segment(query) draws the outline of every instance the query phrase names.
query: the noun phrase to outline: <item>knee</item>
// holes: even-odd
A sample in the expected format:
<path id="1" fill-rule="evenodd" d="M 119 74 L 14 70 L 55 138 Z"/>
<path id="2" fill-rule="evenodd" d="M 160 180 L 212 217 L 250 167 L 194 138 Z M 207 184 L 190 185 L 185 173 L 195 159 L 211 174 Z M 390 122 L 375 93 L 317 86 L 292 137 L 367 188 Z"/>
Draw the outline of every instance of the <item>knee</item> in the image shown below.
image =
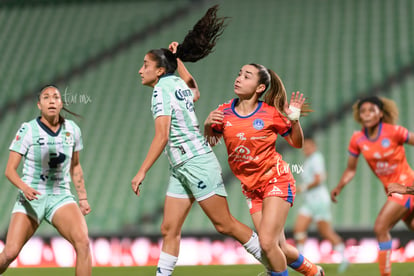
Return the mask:
<path id="1" fill-rule="evenodd" d="M 78 254 L 81 252 L 90 252 L 90 243 L 89 238 L 87 235 L 83 235 L 76 238 L 73 243 L 73 248 L 74 246 L 75 250 Z"/>
<path id="2" fill-rule="evenodd" d="M 4 249 L 2 254 L 4 257 L 6 263 L 8 264 L 15 260 L 20 252 L 21 250 L 21 248 L 15 245 L 7 245 L 7 243 Z"/>
<path id="3" fill-rule="evenodd" d="M 179 239 L 181 235 L 181 229 L 177 229 L 177 228 L 172 226 L 172 225 L 166 223 L 162 223 L 161 226 L 160 230 L 161 234 L 164 238 L 169 237 L 176 237 Z"/>
<path id="4" fill-rule="evenodd" d="M 215 223 L 214 225 L 217 232 L 224 235 L 231 236 L 232 234 L 231 225 L 228 225 L 220 223 Z"/>
<path id="5" fill-rule="evenodd" d="M 268 237 L 264 236 L 264 237 L 259 236 L 260 245 L 263 251 L 267 253 L 274 249 L 274 248 L 279 246 L 277 241 L 273 238 L 272 237 Z"/>

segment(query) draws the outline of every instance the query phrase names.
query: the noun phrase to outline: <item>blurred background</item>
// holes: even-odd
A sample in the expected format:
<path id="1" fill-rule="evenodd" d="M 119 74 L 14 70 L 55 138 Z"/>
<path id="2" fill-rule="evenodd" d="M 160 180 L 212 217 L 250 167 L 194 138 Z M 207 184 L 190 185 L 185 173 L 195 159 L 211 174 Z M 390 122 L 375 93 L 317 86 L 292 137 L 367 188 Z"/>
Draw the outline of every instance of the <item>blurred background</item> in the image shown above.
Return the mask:
<path id="1" fill-rule="evenodd" d="M 391 98 L 396 101 L 400 111 L 400 124 L 414 131 L 414 92 L 414 2 L 409 0 L 255 0 L 227 0 L 221 1 L 185 0 L 89 1 L 73 0 L 0 1 L 0 172 L 4 172 L 8 156 L 8 148 L 21 124 L 39 115 L 36 105 L 39 88 L 46 84 L 56 84 L 60 89 L 67 108 L 82 115 L 83 119 L 72 118 L 81 126 L 84 142 L 81 158 L 92 213 L 86 217 L 91 237 L 128 238 L 146 237 L 155 242 L 159 237 L 163 203 L 169 174 L 167 158 L 163 155 L 147 175 L 139 198 L 131 191 L 130 182 L 144 159 L 153 136 L 154 130 L 150 107 L 151 89 L 141 85 L 138 73 L 145 55 L 150 49 L 165 47 L 172 41 L 180 41 L 211 5 L 220 4 L 219 16 L 230 16 L 229 24 L 212 54 L 199 62 L 186 65 L 197 81 L 201 91 L 201 99 L 195 104 L 200 124 L 220 104 L 234 97 L 233 82 L 240 68 L 245 64 L 253 62 L 262 64 L 279 74 L 288 92 L 301 91 L 308 97 L 314 112 L 301 120 L 305 135 L 314 135 L 321 151 L 326 157 L 329 190 L 335 187 L 345 167 L 349 140 L 354 130 L 361 128 L 352 118 L 351 106 L 358 98 L 368 95 L 377 95 Z M 361 158 L 356 176 L 341 194 L 338 203 L 333 206 L 334 224 L 339 233 L 347 239 L 373 237 L 372 228 L 377 214 L 386 199 L 382 186 Z M 228 168 L 225 146 L 221 143 L 214 150 L 221 163 L 231 211 L 236 218 L 252 227 L 250 216 L 238 182 Z M 195 204 L 184 225 L 182 236 L 220 238 L 207 218 Z M 0 198 L 0 236 L 4 241 L 17 189 L 2 175 Z M 277 148 L 290 165 L 302 165 L 304 157 L 300 150 L 291 148 L 283 139 L 278 139 Z M 35 236 L 48 240 L 58 235 L 54 228 L 44 222 Z M 291 232 L 301 198 L 300 194 L 289 215 L 286 227 L 287 236 L 291 238 Z M 392 232 L 405 245 L 410 239 L 410 234 L 400 222 Z M 408 161 L 414 164 L 414 149 L 407 148 Z M 319 237 L 311 231 L 310 236 Z"/>

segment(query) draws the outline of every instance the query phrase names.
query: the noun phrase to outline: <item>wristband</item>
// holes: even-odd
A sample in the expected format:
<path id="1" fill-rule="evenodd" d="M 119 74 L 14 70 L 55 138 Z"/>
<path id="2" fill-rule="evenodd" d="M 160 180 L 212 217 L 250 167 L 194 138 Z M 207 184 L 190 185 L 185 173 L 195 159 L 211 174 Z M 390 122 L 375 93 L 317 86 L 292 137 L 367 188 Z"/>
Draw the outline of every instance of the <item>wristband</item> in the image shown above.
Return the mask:
<path id="1" fill-rule="evenodd" d="M 296 121 L 299 120 L 300 116 L 301 110 L 300 108 L 294 107 L 289 105 L 289 109 L 293 112 L 289 114 L 287 114 L 288 119 L 292 121 Z"/>

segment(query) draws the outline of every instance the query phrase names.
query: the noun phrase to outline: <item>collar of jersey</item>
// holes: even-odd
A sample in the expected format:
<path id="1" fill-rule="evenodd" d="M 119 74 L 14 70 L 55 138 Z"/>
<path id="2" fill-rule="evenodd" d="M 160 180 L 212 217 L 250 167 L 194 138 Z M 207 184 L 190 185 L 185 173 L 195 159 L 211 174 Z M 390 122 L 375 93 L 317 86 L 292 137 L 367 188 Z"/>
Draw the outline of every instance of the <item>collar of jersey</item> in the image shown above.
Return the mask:
<path id="1" fill-rule="evenodd" d="M 254 115 L 261 107 L 263 102 L 262 101 L 258 101 L 258 105 L 256 109 L 251 113 L 249 115 L 243 116 L 238 114 L 235 109 L 235 105 L 236 105 L 239 99 L 238 98 L 234 98 L 232 104 L 231 103 L 231 108 L 233 112 L 237 117 L 242 118 L 248 118 Z"/>
<path id="2" fill-rule="evenodd" d="M 54 132 L 42 122 L 41 121 L 39 116 L 36 120 L 37 120 L 37 122 L 42 129 L 51 136 L 55 137 L 58 136 L 62 127 L 62 125 L 60 125 L 59 129 L 55 132 Z"/>
<path id="3" fill-rule="evenodd" d="M 380 137 L 382 130 L 382 122 L 379 122 L 379 129 L 376 137 L 372 139 L 369 137 L 367 132 L 367 128 L 364 128 L 364 134 L 368 140 L 374 142 Z"/>

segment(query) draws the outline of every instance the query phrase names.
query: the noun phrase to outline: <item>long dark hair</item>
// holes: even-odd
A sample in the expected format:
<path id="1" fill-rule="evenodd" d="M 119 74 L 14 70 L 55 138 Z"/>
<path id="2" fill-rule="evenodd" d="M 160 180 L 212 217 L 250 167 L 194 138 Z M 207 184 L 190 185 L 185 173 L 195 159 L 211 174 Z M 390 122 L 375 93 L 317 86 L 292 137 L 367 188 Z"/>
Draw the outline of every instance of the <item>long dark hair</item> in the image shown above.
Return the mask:
<path id="1" fill-rule="evenodd" d="M 214 5 L 213 7 L 209 8 L 204 16 L 194 25 L 193 29 L 188 32 L 183 41 L 183 42 L 178 45 L 176 53 L 174 55 L 169 49 L 163 48 L 150 50 L 148 53 L 156 63 L 158 67 L 164 67 L 166 70 L 166 74 L 174 73 L 177 68 L 177 57 L 184 62 L 195 62 L 205 57 L 211 53 L 218 39 L 222 34 L 226 25 L 226 21 L 229 17 L 217 17 L 218 5 Z"/>
<path id="2" fill-rule="evenodd" d="M 48 88 L 54 88 L 59 91 L 60 95 L 61 94 L 59 88 L 56 86 L 52 84 L 48 84 L 48 85 L 43 86 L 40 90 L 38 94 L 38 101 L 40 101 L 40 97 L 43 91 L 47 89 Z M 63 110 L 68 113 L 78 118 L 83 118 L 82 116 L 76 113 L 71 111 L 64 106 L 63 105 L 62 110 Z M 63 117 L 60 113 L 59 116 L 59 124 L 63 124 L 65 121 L 65 117 Z"/>

